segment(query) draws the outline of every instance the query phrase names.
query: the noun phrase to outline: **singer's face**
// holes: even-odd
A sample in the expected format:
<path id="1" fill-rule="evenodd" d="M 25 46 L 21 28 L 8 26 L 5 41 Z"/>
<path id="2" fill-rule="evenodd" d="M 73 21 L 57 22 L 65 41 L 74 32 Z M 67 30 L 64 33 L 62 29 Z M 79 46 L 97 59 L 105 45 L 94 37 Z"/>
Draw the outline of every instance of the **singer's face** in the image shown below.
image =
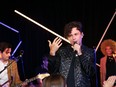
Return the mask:
<path id="1" fill-rule="evenodd" d="M 80 44 L 81 46 L 82 43 L 83 33 L 81 32 L 75 27 L 76 28 L 72 28 L 72 30 L 70 34 L 69 34 L 67 39 L 69 40 L 72 45 L 74 45 L 74 43 Z"/>
<path id="2" fill-rule="evenodd" d="M 1 53 L 1 57 L 3 61 L 7 61 L 9 58 L 11 54 L 11 48 L 7 48 Z"/>

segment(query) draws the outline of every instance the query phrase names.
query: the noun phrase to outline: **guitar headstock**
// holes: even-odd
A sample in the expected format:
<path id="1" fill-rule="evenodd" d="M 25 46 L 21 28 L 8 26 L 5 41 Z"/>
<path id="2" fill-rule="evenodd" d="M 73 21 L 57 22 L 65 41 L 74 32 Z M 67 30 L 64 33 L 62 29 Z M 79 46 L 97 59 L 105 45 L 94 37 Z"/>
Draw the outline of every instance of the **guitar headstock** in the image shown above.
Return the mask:
<path id="1" fill-rule="evenodd" d="M 43 74 L 39 74 L 38 73 L 37 78 L 41 79 L 45 79 L 43 78 L 47 77 L 51 75 L 48 73 L 41 73 Z"/>

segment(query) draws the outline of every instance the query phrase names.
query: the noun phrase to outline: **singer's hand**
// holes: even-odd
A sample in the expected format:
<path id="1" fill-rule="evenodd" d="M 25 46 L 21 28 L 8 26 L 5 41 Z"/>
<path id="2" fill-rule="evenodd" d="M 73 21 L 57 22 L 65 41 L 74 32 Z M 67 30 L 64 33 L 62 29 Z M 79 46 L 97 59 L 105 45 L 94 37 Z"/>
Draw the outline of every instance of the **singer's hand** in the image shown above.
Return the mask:
<path id="1" fill-rule="evenodd" d="M 76 43 L 73 45 L 74 52 L 75 51 L 76 51 L 78 55 L 82 55 L 81 47 L 82 46 Z"/>
<path id="2" fill-rule="evenodd" d="M 53 40 L 52 44 L 50 40 L 47 41 L 49 42 L 50 54 L 51 56 L 55 56 L 56 51 L 57 51 L 62 44 L 61 42 L 62 40 L 58 37 L 57 37 Z"/>

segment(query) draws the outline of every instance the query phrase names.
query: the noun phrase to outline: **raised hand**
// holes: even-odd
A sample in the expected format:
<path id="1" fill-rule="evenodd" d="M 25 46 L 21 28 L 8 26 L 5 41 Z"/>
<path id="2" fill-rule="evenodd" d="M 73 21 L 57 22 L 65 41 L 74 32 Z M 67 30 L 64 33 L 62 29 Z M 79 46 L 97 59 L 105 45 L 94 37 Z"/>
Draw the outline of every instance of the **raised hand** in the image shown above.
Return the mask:
<path id="1" fill-rule="evenodd" d="M 114 84 L 116 80 L 116 76 L 111 76 L 105 81 L 104 82 L 103 87 L 113 87 Z"/>
<path id="2" fill-rule="evenodd" d="M 57 37 L 53 40 L 52 44 L 50 40 L 47 41 L 49 42 L 50 54 L 51 56 L 55 56 L 56 51 L 57 51 L 62 44 L 61 40 L 62 41 L 63 40 L 58 37 Z"/>

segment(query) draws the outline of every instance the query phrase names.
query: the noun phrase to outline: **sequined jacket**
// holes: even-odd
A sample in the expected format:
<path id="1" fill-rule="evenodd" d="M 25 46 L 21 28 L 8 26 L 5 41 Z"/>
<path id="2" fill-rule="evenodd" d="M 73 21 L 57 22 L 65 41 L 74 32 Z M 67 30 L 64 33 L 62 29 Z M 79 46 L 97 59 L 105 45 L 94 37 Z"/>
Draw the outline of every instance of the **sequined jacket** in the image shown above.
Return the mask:
<path id="1" fill-rule="evenodd" d="M 48 63 L 49 70 L 53 70 L 51 72 L 57 73 L 58 72 L 62 74 L 65 78 L 66 80 L 67 78 L 70 67 L 72 59 L 73 58 L 75 57 L 76 59 L 75 58 L 74 74 L 75 83 L 75 87 L 94 87 L 98 86 L 95 84 L 97 84 L 96 71 L 96 63 L 95 54 L 94 50 L 89 48 L 85 46 L 82 46 L 82 55 L 80 56 L 74 56 L 76 55 L 74 51 L 73 50 L 69 44 L 69 46 L 63 47 L 58 50 L 56 54 L 56 56 L 50 56 L 49 59 L 49 65 Z"/>

